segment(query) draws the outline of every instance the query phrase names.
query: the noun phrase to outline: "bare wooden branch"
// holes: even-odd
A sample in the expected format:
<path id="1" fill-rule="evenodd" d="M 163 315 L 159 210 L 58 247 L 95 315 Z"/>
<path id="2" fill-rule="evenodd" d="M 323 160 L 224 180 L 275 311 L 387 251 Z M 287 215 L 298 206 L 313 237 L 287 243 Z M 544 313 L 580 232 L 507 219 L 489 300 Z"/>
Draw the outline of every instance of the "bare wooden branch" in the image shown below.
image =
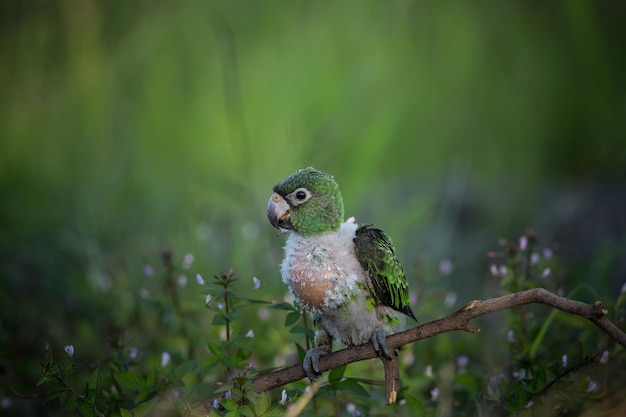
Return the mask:
<path id="1" fill-rule="evenodd" d="M 460 330 L 472 333 L 480 332 L 479 328 L 468 322 L 474 318 L 491 313 L 523 305 L 535 303 L 544 304 L 568 313 L 574 314 L 585 318 L 591 321 L 620 345 L 626 348 L 626 334 L 606 318 L 607 311 L 599 300 L 592 305 L 562 297 L 542 288 L 536 288 L 486 300 L 473 300 L 459 310 L 447 316 L 392 335 L 387 338 L 387 345 L 392 351 L 404 345 L 443 333 Z M 371 344 L 349 347 L 320 357 L 320 369 L 324 372 L 340 366 L 363 360 L 375 358 L 377 356 Z M 305 377 L 301 363 L 258 375 L 253 381 L 255 391 L 264 392 L 301 379 Z M 208 409 L 212 403 L 212 399 L 197 405 L 201 409 Z M 387 383 L 387 391 L 388 400 L 392 394 L 388 391 L 391 384 Z"/>

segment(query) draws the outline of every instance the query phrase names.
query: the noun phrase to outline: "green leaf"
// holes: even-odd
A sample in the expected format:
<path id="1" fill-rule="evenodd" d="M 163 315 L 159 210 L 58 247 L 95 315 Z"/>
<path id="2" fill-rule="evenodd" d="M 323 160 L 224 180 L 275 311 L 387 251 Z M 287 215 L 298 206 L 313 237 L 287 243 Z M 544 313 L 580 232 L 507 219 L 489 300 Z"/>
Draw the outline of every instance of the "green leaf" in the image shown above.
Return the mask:
<path id="1" fill-rule="evenodd" d="M 212 354 L 219 357 L 224 355 L 224 348 L 221 343 L 208 342 L 207 346 Z"/>
<path id="2" fill-rule="evenodd" d="M 407 404 L 416 417 L 424 416 L 426 413 L 426 409 L 423 403 L 416 398 L 407 393 L 405 393 L 405 398 L 407 402 Z"/>
<path id="3" fill-rule="evenodd" d="M 346 379 L 334 385 L 340 391 L 362 397 L 370 398 L 370 394 L 361 386 L 361 384 L 354 380 L 350 379 Z"/>
<path id="4" fill-rule="evenodd" d="M 293 311 L 292 311 L 286 315 L 285 320 L 284 327 L 288 327 L 298 322 L 301 316 L 299 312 Z"/>
<path id="5" fill-rule="evenodd" d="M 266 392 L 262 392 L 259 396 L 255 405 L 254 408 L 256 415 L 260 416 L 265 414 L 267 412 L 271 405 L 271 401 L 269 396 Z"/>
<path id="6" fill-rule="evenodd" d="M 227 321 L 226 320 L 225 316 L 222 314 L 216 314 L 213 318 L 211 325 L 225 325 Z"/>
<path id="7" fill-rule="evenodd" d="M 121 417 L 133 417 L 132 414 L 129 410 L 122 408 L 120 408 L 120 413 Z"/>
<path id="8" fill-rule="evenodd" d="M 245 405 L 241 405 L 238 410 L 238 411 L 242 416 L 249 417 L 254 417 L 259 415 L 260 414 L 255 414 L 249 406 Z"/>
<path id="9" fill-rule="evenodd" d="M 328 376 L 328 380 L 331 384 L 335 384 L 339 382 L 342 379 L 346 369 L 346 365 L 344 365 L 333 369 L 329 372 Z"/>
<path id="10" fill-rule="evenodd" d="M 195 366 L 195 361 L 191 360 L 184 362 L 175 369 L 174 374 L 174 379 L 177 380 L 181 379 L 185 375 L 193 370 Z"/>
<path id="11" fill-rule="evenodd" d="M 131 372 L 126 372 L 115 375 L 116 380 L 123 390 L 127 390 L 131 391 L 147 389 L 149 387 L 145 380 L 139 374 Z"/>
<path id="12" fill-rule="evenodd" d="M 239 407 L 238 403 L 234 400 L 230 398 L 221 398 L 219 401 L 220 403 L 226 410 L 231 411 L 237 410 Z"/>
<path id="13" fill-rule="evenodd" d="M 97 390 L 101 390 L 100 389 L 102 385 L 102 377 L 99 368 L 96 368 L 91 375 L 88 382 L 89 389 Z"/>
<path id="14" fill-rule="evenodd" d="M 296 334 L 304 334 L 306 333 L 306 329 L 305 328 L 300 326 L 295 326 L 297 327 L 292 327 L 289 332 L 289 333 Z"/>
<path id="15" fill-rule="evenodd" d="M 154 406 L 158 403 L 159 399 L 160 398 L 156 397 L 148 401 L 142 403 L 136 407 L 134 417 L 141 417 L 151 415 L 151 411 L 153 411 Z"/>
<path id="16" fill-rule="evenodd" d="M 291 311 L 295 311 L 295 307 L 293 305 L 286 302 L 282 302 L 280 303 L 275 304 L 271 306 L 270 307 L 270 308 L 282 310 Z"/>

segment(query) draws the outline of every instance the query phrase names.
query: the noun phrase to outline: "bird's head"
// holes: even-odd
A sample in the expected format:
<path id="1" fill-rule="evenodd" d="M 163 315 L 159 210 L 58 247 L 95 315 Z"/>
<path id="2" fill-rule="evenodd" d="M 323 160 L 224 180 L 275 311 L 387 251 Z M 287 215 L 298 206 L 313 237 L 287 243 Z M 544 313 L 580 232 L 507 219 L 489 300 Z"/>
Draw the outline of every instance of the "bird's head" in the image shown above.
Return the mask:
<path id="1" fill-rule="evenodd" d="M 309 167 L 298 171 L 274 186 L 273 191 L 268 203 L 267 214 L 268 220 L 275 228 L 293 231 L 304 236 L 325 233 L 339 229 L 343 221 L 344 213 L 343 201 L 337 184 L 332 176 Z"/>

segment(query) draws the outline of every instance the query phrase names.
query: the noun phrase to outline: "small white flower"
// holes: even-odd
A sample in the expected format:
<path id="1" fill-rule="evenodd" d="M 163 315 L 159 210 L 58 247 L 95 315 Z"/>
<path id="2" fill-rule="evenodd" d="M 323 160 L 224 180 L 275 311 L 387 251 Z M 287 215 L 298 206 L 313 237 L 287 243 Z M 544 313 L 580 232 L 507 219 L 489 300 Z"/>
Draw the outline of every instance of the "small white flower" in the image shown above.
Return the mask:
<path id="1" fill-rule="evenodd" d="M 602 355 L 600 359 L 600 363 L 603 364 L 607 364 L 609 359 L 609 354 L 608 350 L 605 350 Z"/>
<path id="2" fill-rule="evenodd" d="M 254 333 L 252 329 L 251 329 L 246 333 L 246 337 L 251 338 L 255 337 L 254 336 Z"/>
<path id="3" fill-rule="evenodd" d="M 261 282 L 257 277 L 253 277 L 253 280 L 254 290 L 258 290 L 260 288 Z"/>
<path id="4" fill-rule="evenodd" d="M 568 359 L 567 354 L 564 354 L 561 359 L 562 361 L 562 366 L 565 367 L 566 367 L 568 363 Z"/>
<path id="5" fill-rule="evenodd" d="M 184 256 L 182 265 L 183 269 L 188 269 L 192 266 L 194 259 L 194 255 L 190 253 L 188 253 L 184 255 Z"/>
<path id="6" fill-rule="evenodd" d="M 594 379 L 590 379 L 586 392 L 591 393 L 595 393 L 599 390 L 599 386 L 595 380 Z"/>
<path id="7" fill-rule="evenodd" d="M 430 389 L 431 399 L 432 401 L 436 401 L 438 397 L 439 393 L 439 389 L 436 387 L 431 390 Z"/>
<path id="8" fill-rule="evenodd" d="M 551 269 L 549 268 L 545 268 L 542 272 L 540 276 L 540 278 L 544 279 L 548 277 L 551 273 Z"/>
<path id="9" fill-rule="evenodd" d="M 425 369 L 424 374 L 427 376 L 425 377 L 432 378 L 433 376 L 433 374 L 432 365 L 427 365 Z"/>
<path id="10" fill-rule="evenodd" d="M 218 309 L 220 309 L 220 310 L 224 308 L 224 304 L 221 302 L 219 302 L 218 305 Z"/>
<path id="11" fill-rule="evenodd" d="M 523 251 L 526 249 L 528 241 L 527 237 L 524 235 L 522 235 L 519 239 L 519 248 L 522 252 Z"/>
<path id="12" fill-rule="evenodd" d="M 620 295 L 621 294 L 622 294 L 626 292 L 626 283 L 624 283 L 621 289 Z"/>
<path id="13" fill-rule="evenodd" d="M 452 292 L 447 293 L 445 298 L 444 301 L 444 305 L 446 308 L 450 308 L 453 307 L 457 299 L 457 295 L 456 292 L 450 291 Z"/>
<path id="14" fill-rule="evenodd" d="M 540 257 L 538 253 L 533 252 L 531 255 L 531 260 L 530 258 L 531 265 L 535 265 L 540 261 Z"/>
<path id="15" fill-rule="evenodd" d="M 187 276 L 183 274 L 181 274 L 178 278 L 178 279 L 177 283 L 179 287 L 183 288 L 186 286 L 187 282 Z"/>
<path id="16" fill-rule="evenodd" d="M 73 345 L 66 345 L 64 348 L 65 351 L 70 358 L 73 357 L 74 353 L 74 349 Z"/>
<path id="17" fill-rule="evenodd" d="M 506 265 L 501 265 L 498 271 L 500 276 L 503 277 L 507 275 L 508 271 Z"/>
<path id="18" fill-rule="evenodd" d="M 513 377 L 519 380 L 522 380 L 526 378 L 526 370 L 523 368 L 518 371 L 513 372 Z"/>
<path id="19" fill-rule="evenodd" d="M 205 285 L 205 282 L 203 278 L 200 274 L 197 274 L 196 276 L 196 280 L 199 285 Z"/>
<path id="20" fill-rule="evenodd" d="M 212 298 L 211 294 L 207 294 L 205 300 L 205 305 L 208 307 L 210 303 Z"/>
<path id="21" fill-rule="evenodd" d="M 282 405 L 283 405 L 287 402 L 288 398 L 287 396 L 287 392 L 284 388 L 281 393 L 281 400 L 278 402 Z"/>
<path id="22" fill-rule="evenodd" d="M 168 365 L 169 363 L 171 358 L 169 353 L 167 352 L 162 352 L 161 357 L 161 366 L 164 367 Z"/>
<path id="23" fill-rule="evenodd" d="M 499 276 L 499 274 L 497 265 L 493 264 L 490 267 L 490 271 L 492 275 L 492 276 L 497 277 Z"/>
<path id="24" fill-rule="evenodd" d="M 525 408 L 529 408 L 533 406 L 534 403 L 531 399 L 525 406 Z"/>

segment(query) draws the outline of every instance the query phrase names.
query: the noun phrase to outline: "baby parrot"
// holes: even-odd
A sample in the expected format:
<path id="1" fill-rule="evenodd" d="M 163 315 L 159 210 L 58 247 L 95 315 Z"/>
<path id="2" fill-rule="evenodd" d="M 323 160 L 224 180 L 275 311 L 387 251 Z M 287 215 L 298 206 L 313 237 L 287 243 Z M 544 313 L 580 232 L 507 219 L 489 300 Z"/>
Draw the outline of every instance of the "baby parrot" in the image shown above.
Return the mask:
<path id="1" fill-rule="evenodd" d="M 371 342 L 376 353 L 390 359 L 392 354 L 387 346 L 386 337 L 404 322 L 403 314 L 416 320 L 409 304 L 408 286 L 403 269 L 395 254 L 391 240 L 383 231 L 371 225 L 357 225 L 352 218 L 344 222 L 344 209 L 342 197 L 337 184 L 332 176 L 310 167 L 302 169 L 275 185 L 268 203 L 267 216 L 270 223 L 276 228 L 288 234 L 284 249 L 284 259 L 281 265 L 282 280 L 287 284 L 294 299 L 310 312 L 318 327 L 315 339 L 316 347 L 307 351 L 302 368 L 309 379 L 316 380 L 321 374 L 319 363 L 320 356 L 331 352 L 333 342 L 351 346 Z"/>

